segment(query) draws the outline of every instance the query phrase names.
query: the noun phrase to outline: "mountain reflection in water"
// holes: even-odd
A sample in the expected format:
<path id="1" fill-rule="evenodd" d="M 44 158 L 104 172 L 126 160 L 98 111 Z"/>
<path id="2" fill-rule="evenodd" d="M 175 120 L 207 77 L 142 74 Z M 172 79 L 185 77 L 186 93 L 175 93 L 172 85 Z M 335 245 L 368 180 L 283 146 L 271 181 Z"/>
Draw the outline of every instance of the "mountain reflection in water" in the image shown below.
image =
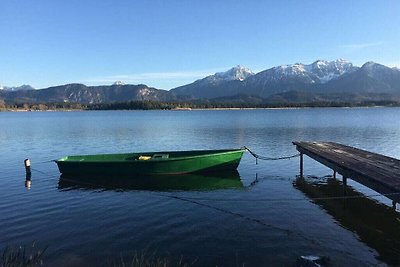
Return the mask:
<path id="1" fill-rule="evenodd" d="M 242 188 L 243 186 L 239 173 L 236 171 L 226 173 L 198 174 L 163 175 L 143 176 L 134 176 L 130 177 L 120 176 L 69 176 L 61 175 L 59 181 L 58 188 L 62 190 L 79 189 L 90 189 L 119 190 L 124 191 L 135 190 L 158 191 L 206 191 L 222 189 Z"/>
<path id="2" fill-rule="evenodd" d="M 347 198 L 339 198 L 344 195 L 343 184 L 339 181 L 330 177 L 324 181 L 306 178 L 304 179 L 299 178 L 294 182 L 294 186 L 305 194 L 330 214 L 345 228 L 357 234 L 362 241 L 379 253 L 380 259 L 391 265 L 400 265 L 400 218 L 399 214 L 387 206 L 369 198 L 368 198 L 347 185 L 345 194 Z"/>

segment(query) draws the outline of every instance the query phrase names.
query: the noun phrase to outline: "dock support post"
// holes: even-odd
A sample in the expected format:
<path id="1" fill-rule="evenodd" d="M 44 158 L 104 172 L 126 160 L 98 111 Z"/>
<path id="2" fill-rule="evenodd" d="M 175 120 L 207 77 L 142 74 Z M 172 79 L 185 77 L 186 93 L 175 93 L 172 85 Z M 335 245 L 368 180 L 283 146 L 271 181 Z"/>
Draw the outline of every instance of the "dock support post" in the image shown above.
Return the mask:
<path id="1" fill-rule="evenodd" d="M 301 178 L 305 177 L 302 175 L 304 174 L 303 171 L 303 153 L 300 153 L 300 178 Z"/>
<path id="2" fill-rule="evenodd" d="M 346 209 L 347 203 L 347 198 L 346 200 L 347 192 L 347 178 L 346 176 L 342 176 L 343 188 L 343 209 Z"/>
<path id="3" fill-rule="evenodd" d="M 24 162 L 25 169 L 26 171 L 26 175 L 31 175 L 31 164 L 29 159 L 25 159 Z"/>
<path id="4" fill-rule="evenodd" d="M 347 177 L 345 176 L 342 177 L 343 185 L 343 195 L 346 196 L 346 192 L 347 182 Z"/>
<path id="5" fill-rule="evenodd" d="M 32 181 L 31 183 L 31 164 L 29 159 L 25 159 L 24 161 L 25 171 L 26 169 L 26 174 L 25 187 L 29 189 L 30 189 Z"/>

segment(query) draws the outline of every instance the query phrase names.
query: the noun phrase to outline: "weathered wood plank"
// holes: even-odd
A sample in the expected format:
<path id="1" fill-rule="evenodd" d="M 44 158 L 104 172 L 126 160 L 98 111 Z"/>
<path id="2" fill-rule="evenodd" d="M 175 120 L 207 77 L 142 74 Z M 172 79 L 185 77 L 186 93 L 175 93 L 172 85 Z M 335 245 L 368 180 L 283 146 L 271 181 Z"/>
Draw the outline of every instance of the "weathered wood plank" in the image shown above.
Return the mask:
<path id="1" fill-rule="evenodd" d="M 314 152 L 323 154 L 326 158 L 330 158 L 331 160 L 336 161 L 344 165 L 360 165 L 357 167 L 368 168 L 374 168 L 374 172 L 379 172 L 383 175 L 393 176 L 394 174 L 398 174 L 398 170 L 400 167 L 400 161 L 392 158 L 386 157 L 382 155 L 380 158 L 371 158 L 371 155 L 366 154 L 366 151 L 359 151 L 352 149 L 354 151 L 346 151 L 343 148 L 339 150 L 333 146 L 326 146 L 322 149 L 318 149 L 308 144 L 301 144 L 304 148 Z M 313 142 L 320 147 L 321 143 L 317 143 Z M 364 152 L 360 155 L 357 155 L 358 152 Z"/>
<path id="2" fill-rule="evenodd" d="M 391 194 L 400 192 L 400 160 L 375 153 L 340 144 L 331 142 L 314 142 L 294 141 L 293 143 L 299 152 L 308 156 L 332 169 L 345 177 L 350 178 L 382 194 Z M 390 195 L 389 198 L 397 202 L 400 201 L 400 195 Z"/>

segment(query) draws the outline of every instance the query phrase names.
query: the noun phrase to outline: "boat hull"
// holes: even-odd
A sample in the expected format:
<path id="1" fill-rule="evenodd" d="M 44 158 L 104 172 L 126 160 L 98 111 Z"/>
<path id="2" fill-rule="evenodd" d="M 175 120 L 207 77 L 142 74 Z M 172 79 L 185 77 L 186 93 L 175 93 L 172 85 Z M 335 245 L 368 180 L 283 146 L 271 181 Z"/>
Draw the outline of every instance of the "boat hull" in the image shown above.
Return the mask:
<path id="1" fill-rule="evenodd" d="M 158 152 L 152 152 L 125 154 L 83 155 L 85 156 L 69 156 L 56 161 L 61 174 L 86 174 L 109 175 L 163 175 L 202 172 L 202 173 L 229 170 L 235 170 L 239 164 L 244 150 L 239 149 L 233 150 L 222 150 L 180 151 Z M 154 155 L 168 155 L 168 158 L 153 158 Z M 147 160 L 141 160 L 138 158 L 144 158 Z"/>

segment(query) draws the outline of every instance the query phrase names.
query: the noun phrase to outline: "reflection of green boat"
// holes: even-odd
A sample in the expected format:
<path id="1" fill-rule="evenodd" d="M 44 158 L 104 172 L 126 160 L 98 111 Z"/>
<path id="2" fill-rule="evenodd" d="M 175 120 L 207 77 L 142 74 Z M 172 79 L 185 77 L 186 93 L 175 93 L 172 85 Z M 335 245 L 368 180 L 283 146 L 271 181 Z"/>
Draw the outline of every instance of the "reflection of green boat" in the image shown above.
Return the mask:
<path id="1" fill-rule="evenodd" d="M 177 174 L 199 172 L 210 172 L 224 170 L 235 170 L 240 162 L 244 149 L 232 149 L 228 150 L 208 150 L 186 151 L 151 152 L 120 154 L 108 154 L 92 155 L 70 156 L 64 157 L 56 161 L 60 172 L 64 174 L 118 174 L 123 175 L 142 174 L 146 175 L 161 174 Z"/>
<path id="2" fill-rule="evenodd" d="M 211 190 L 235 188 L 241 188 L 243 185 L 240 179 L 239 173 L 236 171 L 226 173 L 204 174 L 197 173 L 195 174 L 168 175 L 168 176 L 159 175 L 143 176 L 130 176 L 126 177 L 122 176 L 85 176 L 61 175 L 59 182 L 59 188 L 62 189 L 78 188 L 91 189 L 129 190 L 142 190 L 159 191 L 182 190 L 188 191 L 191 190 Z"/>

